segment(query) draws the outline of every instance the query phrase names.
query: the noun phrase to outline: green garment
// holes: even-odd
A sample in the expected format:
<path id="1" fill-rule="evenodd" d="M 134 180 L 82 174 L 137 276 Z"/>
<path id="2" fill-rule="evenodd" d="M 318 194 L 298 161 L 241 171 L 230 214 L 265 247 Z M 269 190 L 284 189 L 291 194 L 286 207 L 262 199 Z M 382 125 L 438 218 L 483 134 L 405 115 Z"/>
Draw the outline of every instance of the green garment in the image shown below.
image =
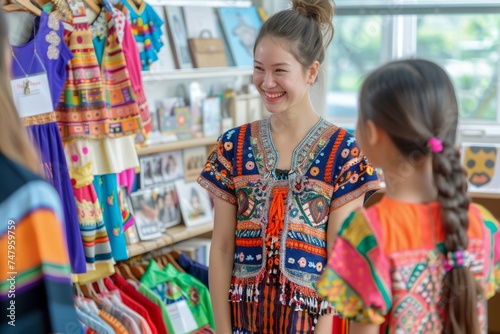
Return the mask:
<path id="1" fill-rule="evenodd" d="M 160 306 L 164 315 L 169 333 L 176 333 L 172 330 L 173 326 L 165 306 L 171 304 L 177 301 L 185 300 L 198 328 L 200 328 L 208 324 L 213 330 L 215 328 L 209 292 L 207 287 L 197 279 L 188 274 L 179 272 L 175 267 L 170 264 L 163 271 L 154 260 L 151 260 L 147 270 L 141 279 L 141 283 L 152 292 L 156 294 L 164 303 Z"/>
<path id="2" fill-rule="evenodd" d="M 140 284 L 138 291 L 148 299 L 160 307 L 162 314 L 164 322 L 166 328 L 168 333 L 175 333 L 173 328 L 169 320 L 169 316 L 167 311 L 166 306 L 162 299 L 155 293 L 148 288 L 143 284 Z"/>
<path id="3" fill-rule="evenodd" d="M 200 322 L 197 318 L 197 322 L 200 326 L 202 325 L 209 324 L 211 328 L 215 330 L 215 326 L 209 291 L 207 287 L 203 283 L 193 276 L 189 274 L 180 272 L 172 265 L 168 264 L 164 271 L 168 279 L 176 284 L 183 292 L 187 292 L 190 294 L 186 298 L 192 306 L 191 309 L 196 310 L 195 317 L 197 312 L 204 317 L 200 317 Z"/>

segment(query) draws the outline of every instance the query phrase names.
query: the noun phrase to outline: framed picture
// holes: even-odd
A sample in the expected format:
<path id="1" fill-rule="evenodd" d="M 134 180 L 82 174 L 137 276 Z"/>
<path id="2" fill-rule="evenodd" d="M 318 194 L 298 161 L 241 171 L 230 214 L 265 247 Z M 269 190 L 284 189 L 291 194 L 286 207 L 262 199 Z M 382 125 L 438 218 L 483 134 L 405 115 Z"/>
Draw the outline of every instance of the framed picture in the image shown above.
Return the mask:
<path id="1" fill-rule="evenodd" d="M 152 161 L 153 171 L 153 180 L 154 184 L 162 183 L 163 181 L 162 166 L 163 162 L 162 155 L 158 154 L 151 157 Z"/>
<path id="2" fill-rule="evenodd" d="M 181 149 L 176 151 L 172 151 L 161 154 L 162 160 L 162 166 L 161 170 L 162 178 L 163 182 L 170 182 L 183 177 L 184 175 L 182 155 Z"/>
<path id="3" fill-rule="evenodd" d="M 160 99 L 154 101 L 155 105 L 159 118 L 159 126 L 162 133 L 168 135 L 175 135 L 177 130 L 179 126 L 175 114 L 175 108 L 178 107 L 184 106 L 184 102 L 182 98 L 178 97 L 172 97 L 168 98 Z"/>
<path id="4" fill-rule="evenodd" d="M 181 7 L 168 6 L 166 9 L 167 18 L 170 42 L 173 50 L 174 58 L 176 62 L 177 67 L 180 69 L 192 68 L 193 67 L 188 46 L 187 35 L 183 16 Z"/>
<path id="5" fill-rule="evenodd" d="M 168 35 L 166 29 L 166 24 L 163 24 L 161 27 L 162 36 L 160 38 L 163 43 L 163 46 L 158 53 L 158 61 L 151 63 L 149 70 L 153 72 L 156 71 L 166 71 L 171 70 L 176 68 L 175 60 L 174 60 L 172 48 L 168 39 Z M 151 6 L 154 10 L 164 22 L 166 22 L 165 17 L 164 6 Z"/>
<path id="6" fill-rule="evenodd" d="M 184 224 L 188 227 L 196 226 L 202 224 L 213 222 L 213 216 L 212 209 L 209 198 L 208 192 L 195 182 L 186 182 L 183 180 L 177 180 L 175 185 L 179 198 L 180 206 Z"/>
<path id="7" fill-rule="evenodd" d="M 232 54 L 232 57 L 236 66 L 253 66 L 253 50 L 255 41 L 262 23 L 261 17 L 255 7 L 243 7 L 239 8 L 223 7 L 218 8 L 219 19 L 224 32 L 224 34 Z"/>
<path id="8" fill-rule="evenodd" d="M 201 172 L 207 160 L 207 150 L 205 146 L 200 147 L 196 147 L 185 149 L 183 153 L 184 169 L 184 173 L 186 182 L 196 181 Z"/>
<path id="9" fill-rule="evenodd" d="M 120 186 L 119 189 L 120 203 L 121 201 L 122 216 L 124 219 L 124 231 L 127 245 L 131 245 L 140 242 L 135 223 L 133 216 L 129 196 L 127 196 L 127 191 L 125 187 Z M 125 217 L 124 211 L 129 213 Z"/>
<path id="10" fill-rule="evenodd" d="M 462 154 L 463 164 L 467 174 L 467 179 L 469 186 L 469 191 L 482 191 L 500 193 L 500 144 L 464 143 L 462 145 Z"/>
<path id="11" fill-rule="evenodd" d="M 215 136 L 219 136 L 221 133 L 221 99 L 218 97 L 209 97 L 203 100 L 202 110 L 203 126 L 203 133 L 205 137 Z"/>
<path id="12" fill-rule="evenodd" d="M 161 236 L 160 224 L 158 220 L 158 213 L 155 207 L 156 196 L 153 197 L 153 189 L 140 190 L 142 191 L 135 192 L 130 195 L 130 200 L 133 211 L 136 229 L 140 239 L 143 240 L 148 240 L 157 238 Z"/>
<path id="13" fill-rule="evenodd" d="M 152 186 L 154 183 L 154 179 L 153 175 L 154 169 L 154 161 L 152 157 L 150 156 L 146 156 L 148 157 L 140 157 L 140 188 L 143 189 Z"/>
<path id="14" fill-rule="evenodd" d="M 213 7 L 189 6 L 185 6 L 183 9 L 184 17 L 186 24 L 187 38 L 198 38 L 202 36 L 202 32 L 208 32 L 211 37 L 215 38 L 220 37 L 218 27 L 217 17 Z"/>
<path id="15" fill-rule="evenodd" d="M 162 186 L 153 189 L 153 197 L 155 200 L 155 209 L 158 215 L 158 222 L 159 222 L 161 231 L 165 231 L 169 227 L 177 225 L 181 222 L 181 216 L 179 204 L 179 199 L 174 183 L 169 183 Z"/>

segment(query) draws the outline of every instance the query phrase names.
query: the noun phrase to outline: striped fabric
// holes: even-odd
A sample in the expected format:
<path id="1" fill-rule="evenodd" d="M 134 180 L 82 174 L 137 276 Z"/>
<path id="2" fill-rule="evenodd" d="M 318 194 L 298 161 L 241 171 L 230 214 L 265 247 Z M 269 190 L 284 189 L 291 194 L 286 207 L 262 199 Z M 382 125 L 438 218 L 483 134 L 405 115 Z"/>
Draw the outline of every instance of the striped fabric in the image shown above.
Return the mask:
<path id="1" fill-rule="evenodd" d="M 83 5 L 80 1 L 67 1 L 72 9 L 72 21 L 65 24 L 65 40 L 74 56 L 67 66 L 68 75 L 64 90 L 56 109 L 58 126 L 63 141 L 80 137 L 97 138 L 105 136 L 109 133 L 108 114 L 104 101 L 100 70 L 92 41 L 92 37 Z M 68 13 L 64 13 L 68 17 Z"/>
<path id="2" fill-rule="evenodd" d="M 113 13 L 106 11 L 107 27 L 107 38 L 101 65 L 101 72 L 103 88 L 105 92 L 105 99 L 109 113 L 110 119 L 109 131 L 108 136 L 113 137 L 118 137 L 140 133 L 142 130 L 142 123 L 132 87 L 123 51 L 113 19 Z"/>
<path id="3" fill-rule="evenodd" d="M 0 262 L 0 308 L 5 311 L 14 304 L 15 310 L 9 314 L 15 314 L 15 318 L 5 318 L 5 312 L 1 315 L 8 321 L 15 321 L 10 324 L 2 320 L 0 327 L 0 333 L 42 333 L 65 332 L 67 328 L 77 328 L 78 322 L 73 304 L 68 255 L 63 232 L 62 217 L 59 198 L 52 187 L 22 167 L 0 154 L 0 176 L 2 183 L 0 190 L 0 253 L 5 254 Z"/>

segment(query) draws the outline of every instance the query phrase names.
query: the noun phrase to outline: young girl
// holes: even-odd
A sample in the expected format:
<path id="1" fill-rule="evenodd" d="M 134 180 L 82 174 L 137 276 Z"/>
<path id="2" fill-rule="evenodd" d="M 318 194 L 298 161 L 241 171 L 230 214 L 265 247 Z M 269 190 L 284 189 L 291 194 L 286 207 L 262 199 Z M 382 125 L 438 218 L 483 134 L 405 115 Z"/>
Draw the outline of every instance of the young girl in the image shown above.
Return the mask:
<path id="1" fill-rule="evenodd" d="M 455 143 L 458 115 L 457 102 L 453 86 L 445 71 L 435 64 L 424 60 L 409 60 L 390 63 L 373 72 L 363 84 L 359 98 L 360 108 L 357 130 L 358 142 L 373 164 L 381 167 L 386 177 L 386 194 L 379 203 L 368 209 L 362 209 L 350 215 L 340 229 L 326 269 L 317 285 L 318 290 L 343 316 L 352 320 L 350 333 L 486 333 L 486 299 L 493 295 L 500 282 L 500 234 L 496 219 L 481 206 L 470 204 L 465 175 Z"/>
<path id="2" fill-rule="evenodd" d="M 379 187 L 377 177 L 357 146 L 353 137 L 344 130 L 333 125 L 317 114 L 310 100 L 309 89 L 316 80 L 333 32 L 332 22 L 333 6 L 329 0 L 300 1 L 294 0 L 292 9 L 279 12 L 267 20 L 261 28 L 254 47 L 254 71 L 253 80 L 271 117 L 235 128 L 223 134 L 210 156 L 198 182 L 214 196 L 215 219 L 210 258 L 210 291 L 218 334 L 237 333 L 310 333 L 331 333 L 332 318 L 330 307 L 316 293 L 314 285 L 322 272 L 337 229 L 350 211 L 362 205 L 366 195 Z M 323 37 L 323 29 L 328 37 Z"/>

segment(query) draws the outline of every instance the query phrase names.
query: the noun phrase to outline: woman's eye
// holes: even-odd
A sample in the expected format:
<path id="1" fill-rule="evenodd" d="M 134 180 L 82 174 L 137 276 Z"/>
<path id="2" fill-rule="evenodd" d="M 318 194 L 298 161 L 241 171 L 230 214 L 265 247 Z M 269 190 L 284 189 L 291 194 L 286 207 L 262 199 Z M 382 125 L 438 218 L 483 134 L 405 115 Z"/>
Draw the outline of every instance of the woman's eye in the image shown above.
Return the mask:
<path id="1" fill-rule="evenodd" d="M 260 71 L 264 70 L 263 69 L 262 67 L 256 66 L 255 65 L 254 69 Z"/>

